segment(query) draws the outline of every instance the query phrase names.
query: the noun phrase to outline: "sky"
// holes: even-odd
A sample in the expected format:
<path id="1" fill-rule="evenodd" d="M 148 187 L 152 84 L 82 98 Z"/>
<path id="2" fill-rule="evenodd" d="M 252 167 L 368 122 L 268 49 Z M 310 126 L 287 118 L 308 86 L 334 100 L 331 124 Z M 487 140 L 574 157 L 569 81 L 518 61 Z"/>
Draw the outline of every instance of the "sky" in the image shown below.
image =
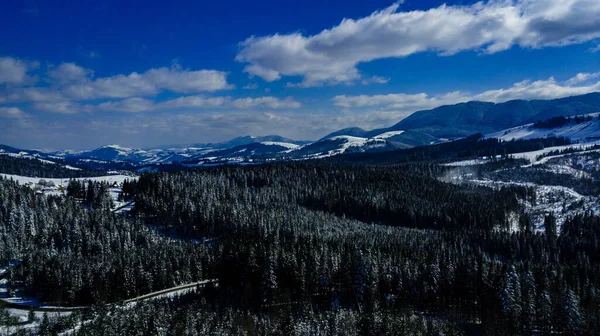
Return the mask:
<path id="1" fill-rule="evenodd" d="M 516 99 L 549 99 L 600 91 L 600 0 L 548 0 L 434 1 L 430 0 L 382 1 L 313 0 L 263 1 L 128 1 L 4 0 L 0 14 L 0 143 L 20 148 L 53 149 L 89 149 L 112 143 L 143 149 L 162 145 L 218 142 L 245 135 L 261 136 L 275 134 L 298 140 L 315 140 L 344 127 L 374 128 L 391 126 L 415 111 L 472 100 L 500 102 Z"/>

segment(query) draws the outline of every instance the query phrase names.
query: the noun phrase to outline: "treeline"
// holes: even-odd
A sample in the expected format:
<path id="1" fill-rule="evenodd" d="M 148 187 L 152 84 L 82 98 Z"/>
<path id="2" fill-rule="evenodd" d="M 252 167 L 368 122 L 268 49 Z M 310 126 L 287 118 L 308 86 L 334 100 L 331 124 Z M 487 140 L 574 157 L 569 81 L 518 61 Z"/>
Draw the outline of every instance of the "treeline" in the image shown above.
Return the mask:
<path id="1" fill-rule="evenodd" d="M 32 177 L 47 178 L 69 178 L 90 177 L 106 175 L 106 170 L 84 169 L 70 169 L 65 167 L 61 162 L 55 163 L 44 162 L 37 159 L 23 158 L 19 158 L 6 155 L 0 155 L 0 173 Z"/>
<path id="2" fill-rule="evenodd" d="M 589 116 L 579 116 L 569 117 L 559 116 L 551 118 L 546 120 L 540 121 L 536 121 L 533 126 L 536 128 L 548 129 L 557 128 L 561 127 L 572 122 L 578 124 L 585 122 L 591 121 L 594 117 L 587 115 Z"/>

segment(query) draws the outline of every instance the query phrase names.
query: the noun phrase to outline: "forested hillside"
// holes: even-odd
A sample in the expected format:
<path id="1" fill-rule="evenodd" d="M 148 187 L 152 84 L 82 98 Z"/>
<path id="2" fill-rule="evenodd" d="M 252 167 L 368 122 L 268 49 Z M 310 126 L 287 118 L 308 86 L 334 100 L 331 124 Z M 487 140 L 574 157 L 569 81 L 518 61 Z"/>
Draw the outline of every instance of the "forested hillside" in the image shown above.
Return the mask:
<path id="1" fill-rule="evenodd" d="M 1 260 L 20 260 L 20 265 L 9 269 L 9 288 L 58 305 L 94 305 L 87 313 L 74 315 L 70 322 L 52 319 L 43 323 L 43 330 L 61 330 L 78 321 L 87 321 L 73 331 L 81 335 L 145 335 L 160 330 L 166 334 L 294 334 L 317 335 L 346 334 L 508 334 L 557 333 L 595 334 L 599 332 L 600 218 L 590 214 L 568 219 L 558 231 L 551 215 L 546 220 L 546 232 L 535 232 L 527 215 L 521 212 L 520 200 L 536 200 L 534 189 L 516 186 L 499 189 L 444 183 L 434 178 L 450 168 L 428 164 L 381 167 L 357 167 L 305 163 L 236 167 L 228 166 L 173 173 L 145 173 L 136 181 L 127 181 L 123 186 L 124 195 L 135 200 L 134 210 L 128 217 L 112 214 L 103 183 L 72 184 L 67 198 L 44 197 L 8 181 L 0 181 Z M 159 299 L 130 306 L 107 307 L 102 305 L 177 285 L 214 277 L 219 285 L 174 299 Z"/>

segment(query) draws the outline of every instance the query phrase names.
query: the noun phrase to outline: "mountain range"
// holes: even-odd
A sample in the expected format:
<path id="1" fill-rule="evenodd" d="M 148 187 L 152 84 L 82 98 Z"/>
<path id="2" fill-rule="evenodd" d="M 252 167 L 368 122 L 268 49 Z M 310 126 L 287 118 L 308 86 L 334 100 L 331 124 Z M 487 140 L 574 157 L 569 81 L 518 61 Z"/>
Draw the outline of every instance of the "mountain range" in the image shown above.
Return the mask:
<path id="1" fill-rule="evenodd" d="M 589 94 L 550 100 L 514 100 L 503 103 L 495 103 L 474 101 L 452 105 L 441 106 L 433 109 L 416 112 L 390 127 L 371 130 L 366 130 L 356 127 L 342 129 L 332 133 L 317 141 L 297 141 L 276 135 L 258 137 L 244 136 L 220 143 L 203 143 L 187 145 L 175 145 L 143 149 L 129 148 L 116 145 L 107 145 L 92 150 L 75 152 L 67 151 L 46 153 L 39 151 L 17 149 L 7 146 L 0 146 L 0 153 L 49 160 L 63 160 L 72 165 L 89 168 L 118 163 L 117 168 L 131 168 L 162 164 L 179 163 L 189 165 L 199 165 L 229 163 L 252 163 L 279 160 L 294 160 L 329 157 L 345 153 L 382 152 L 444 142 L 462 138 L 477 133 L 490 134 L 508 141 L 507 136 L 498 132 L 507 132 L 513 134 L 516 130 L 504 131 L 517 127 L 530 127 L 534 122 L 560 116 L 566 117 L 589 114 L 600 111 L 600 93 Z M 585 133 L 588 138 L 599 137 L 600 130 L 592 131 L 588 129 Z M 531 133 L 548 136 L 551 132 L 536 132 Z"/>

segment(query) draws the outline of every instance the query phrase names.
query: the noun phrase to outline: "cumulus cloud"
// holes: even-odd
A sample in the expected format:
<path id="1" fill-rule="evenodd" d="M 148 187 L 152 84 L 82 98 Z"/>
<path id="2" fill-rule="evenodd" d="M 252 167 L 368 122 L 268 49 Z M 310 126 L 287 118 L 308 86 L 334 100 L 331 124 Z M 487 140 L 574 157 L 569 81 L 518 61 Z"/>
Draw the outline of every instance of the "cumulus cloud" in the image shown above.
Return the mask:
<path id="1" fill-rule="evenodd" d="M 29 62 L 9 57 L 0 57 L 0 84 L 14 84 L 18 85 L 25 84 L 34 80 L 35 79 L 27 74 L 31 71 L 39 67 L 39 62 Z"/>
<path id="2" fill-rule="evenodd" d="M 134 72 L 128 75 L 120 74 L 115 76 L 86 80 L 64 87 L 61 91 L 68 97 L 74 100 L 84 100 L 102 98 L 123 98 L 155 95 L 164 90 L 180 93 L 212 92 L 234 88 L 226 81 L 227 73 L 215 70 L 184 70 L 178 67 L 151 69 L 141 74 Z"/>
<path id="3" fill-rule="evenodd" d="M 15 107 L 0 107 L 0 118 L 16 119 L 20 119 L 24 118 L 28 115 L 20 109 Z"/>
<path id="4" fill-rule="evenodd" d="M 156 95 L 163 91 L 169 91 L 180 94 L 204 92 L 212 92 L 231 89 L 235 87 L 227 82 L 227 73 L 215 70 L 193 70 L 183 69 L 179 66 L 155 68 L 142 73 L 119 74 L 114 76 L 94 78 L 94 71 L 72 63 L 63 63 L 56 67 L 51 67 L 47 73 L 50 83 L 50 87 L 28 87 L 24 84 L 32 78 L 26 73 L 37 67 L 39 63 L 30 63 L 10 58 L 0 58 L 0 83 L 23 84 L 19 87 L 11 87 L 0 94 L 0 100 L 7 102 L 23 102 L 76 101 L 109 98 L 120 98 L 143 97 Z"/>
<path id="5" fill-rule="evenodd" d="M 79 66 L 74 63 L 63 63 L 59 65 L 59 66 L 48 71 L 48 74 L 50 78 L 59 82 L 65 83 L 72 82 L 79 82 L 87 80 L 91 76 L 93 76 L 93 71 Z"/>
<path id="6" fill-rule="evenodd" d="M 474 94 L 458 91 L 431 96 L 426 93 L 408 94 L 400 93 L 381 95 L 363 95 L 351 96 L 341 95 L 335 96 L 332 100 L 335 106 L 346 108 L 383 107 L 387 109 L 397 110 L 403 113 L 432 108 L 443 105 L 452 104 L 474 100 L 492 102 L 503 102 L 515 99 L 552 99 L 600 91 L 600 82 L 594 82 L 583 85 L 574 85 L 590 81 L 591 79 L 600 77 L 600 72 L 596 73 L 581 73 L 562 83 L 557 81 L 552 77 L 545 80 L 530 81 L 526 80 L 516 83 L 507 88 L 489 90 Z"/>
<path id="7" fill-rule="evenodd" d="M 53 113 L 72 114 L 83 111 L 107 111 L 140 112 L 167 108 L 190 107 L 213 107 L 222 105 L 224 100 L 232 100 L 228 98 L 207 98 L 196 96 L 181 97 L 164 103 L 157 103 L 147 98 L 168 90 L 180 94 L 226 90 L 235 87 L 227 82 L 227 73 L 215 70 L 187 70 L 176 64 L 171 67 L 154 68 L 142 73 L 119 74 L 114 76 L 94 78 L 94 71 L 80 66 L 74 63 L 63 63 L 57 66 L 50 66 L 47 72 L 47 83 L 43 86 L 26 86 L 32 79 L 28 72 L 40 66 L 37 62 L 28 62 L 6 57 L 0 59 L 0 83 L 11 83 L 0 92 L 0 103 L 31 103 L 34 110 Z M 105 102 L 101 104 L 83 104 L 79 102 L 100 99 L 119 99 L 123 100 Z"/>
<path id="8" fill-rule="evenodd" d="M 258 76 L 269 82 L 278 80 L 283 76 L 302 76 L 303 80 L 295 86 L 306 87 L 353 82 L 362 78 L 357 68 L 357 64 L 383 58 L 404 57 L 420 52 L 431 51 L 444 55 L 450 55 L 467 50 L 477 50 L 487 53 L 496 53 L 510 48 L 515 45 L 525 48 L 538 48 L 550 46 L 561 46 L 589 41 L 600 37 L 600 3 L 596 0 L 492 0 L 465 6 L 452 6 L 444 5 L 424 11 L 399 11 L 399 3 L 360 19 L 345 19 L 338 25 L 312 36 L 305 36 L 300 33 L 281 34 L 259 37 L 251 37 L 242 42 L 236 60 L 247 64 L 245 71 L 252 76 Z"/>

